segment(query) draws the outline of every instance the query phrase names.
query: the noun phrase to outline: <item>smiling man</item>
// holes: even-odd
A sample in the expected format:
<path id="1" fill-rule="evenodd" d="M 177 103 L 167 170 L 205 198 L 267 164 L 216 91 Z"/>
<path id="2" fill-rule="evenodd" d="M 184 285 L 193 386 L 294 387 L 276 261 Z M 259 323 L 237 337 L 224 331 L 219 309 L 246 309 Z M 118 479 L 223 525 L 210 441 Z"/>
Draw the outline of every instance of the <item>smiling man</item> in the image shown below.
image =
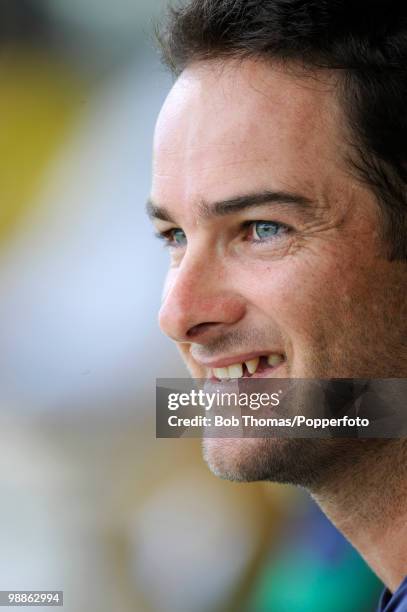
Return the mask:
<path id="1" fill-rule="evenodd" d="M 346 2 L 291 0 L 196 0 L 173 12 L 162 37 L 166 60 L 178 77 L 158 119 L 155 137 L 152 193 L 147 209 L 170 252 L 171 260 L 160 316 L 161 329 L 176 342 L 193 377 L 219 380 L 244 377 L 263 378 L 407 378 L 407 268 L 407 10 L 392 2 Z M 272 480 L 306 486 L 337 526 L 344 532 L 390 589 L 381 604 L 383 610 L 406 610 L 392 607 L 402 591 L 388 602 L 407 574 L 407 440 L 275 439 L 207 439 L 204 454 L 215 474 L 236 480 Z"/>

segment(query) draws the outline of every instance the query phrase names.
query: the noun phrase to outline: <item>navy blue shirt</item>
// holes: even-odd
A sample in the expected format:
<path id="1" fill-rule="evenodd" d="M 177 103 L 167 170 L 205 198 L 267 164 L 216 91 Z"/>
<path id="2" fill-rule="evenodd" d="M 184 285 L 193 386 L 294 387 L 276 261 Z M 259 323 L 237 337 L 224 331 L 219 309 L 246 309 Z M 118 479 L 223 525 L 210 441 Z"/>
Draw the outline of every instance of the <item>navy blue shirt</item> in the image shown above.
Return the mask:
<path id="1" fill-rule="evenodd" d="M 407 576 L 401 584 L 397 591 L 392 595 L 390 591 L 387 588 L 382 594 L 377 612 L 407 612 Z"/>

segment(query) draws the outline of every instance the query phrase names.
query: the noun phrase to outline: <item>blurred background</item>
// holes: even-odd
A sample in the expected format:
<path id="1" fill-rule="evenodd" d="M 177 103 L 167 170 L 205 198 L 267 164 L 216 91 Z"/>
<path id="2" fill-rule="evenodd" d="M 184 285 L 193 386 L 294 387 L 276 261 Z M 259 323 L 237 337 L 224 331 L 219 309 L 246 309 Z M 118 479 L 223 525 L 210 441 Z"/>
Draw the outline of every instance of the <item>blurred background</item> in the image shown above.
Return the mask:
<path id="1" fill-rule="evenodd" d="M 381 586 L 357 555 L 303 493 L 294 489 L 262 484 L 238 485 L 217 480 L 202 463 L 199 440 L 155 440 L 155 379 L 186 376 L 173 346 L 160 334 L 155 320 L 167 261 L 163 249 L 156 245 L 143 209 L 149 190 L 152 134 L 155 118 L 171 84 L 154 48 L 152 29 L 164 3 L 145 0 L 0 0 L 0 408 L 0 590 L 63 589 L 67 612 L 320 612 L 373 611 Z"/>

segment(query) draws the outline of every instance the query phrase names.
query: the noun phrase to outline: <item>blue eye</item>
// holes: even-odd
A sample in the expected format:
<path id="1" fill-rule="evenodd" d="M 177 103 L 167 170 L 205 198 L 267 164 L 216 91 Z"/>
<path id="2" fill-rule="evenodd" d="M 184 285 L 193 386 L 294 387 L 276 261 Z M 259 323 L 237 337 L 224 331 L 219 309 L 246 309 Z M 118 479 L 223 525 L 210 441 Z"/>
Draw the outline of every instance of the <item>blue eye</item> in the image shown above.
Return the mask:
<path id="1" fill-rule="evenodd" d="M 177 229 L 171 230 L 170 235 L 174 244 L 174 246 L 185 246 L 187 242 L 186 236 L 184 232 L 179 228 L 175 228 Z"/>
<path id="2" fill-rule="evenodd" d="M 269 221 L 258 221 L 251 223 L 252 229 L 252 236 L 254 241 L 259 242 L 272 238 L 276 236 L 280 233 L 283 228 L 281 224 Z"/>
<path id="3" fill-rule="evenodd" d="M 166 247 L 170 247 L 175 248 L 184 247 L 187 243 L 187 239 L 185 234 L 183 230 L 179 228 L 174 228 L 164 232 L 160 232 L 156 234 L 156 237 L 164 241 Z"/>

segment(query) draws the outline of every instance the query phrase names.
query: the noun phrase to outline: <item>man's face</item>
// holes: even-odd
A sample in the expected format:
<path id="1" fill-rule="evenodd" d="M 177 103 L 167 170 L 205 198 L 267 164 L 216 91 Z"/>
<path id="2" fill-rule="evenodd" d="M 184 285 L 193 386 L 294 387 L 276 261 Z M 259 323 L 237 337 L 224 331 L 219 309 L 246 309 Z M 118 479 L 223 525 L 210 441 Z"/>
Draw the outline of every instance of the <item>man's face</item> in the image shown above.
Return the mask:
<path id="1" fill-rule="evenodd" d="M 203 63 L 192 64 L 179 78 L 165 103 L 156 127 L 151 208 L 157 229 L 169 242 L 171 259 L 160 315 L 161 329 L 176 342 L 193 377 L 228 378 L 236 376 L 314 378 L 368 378 L 405 377 L 407 372 L 406 338 L 405 265 L 386 260 L 382 234 L 384 221 L 373 193 L 351 176 L 345 157 L 350 153 L 343 113 L 336 99 L 333 77 L 299 78 L 278 67 L 251 60 Z M 261 447 L 272 454 L 273 441 L 251 440 L 207 441 L 206 453 L 214 469 L 236 474 L 237 464 Z"/>

